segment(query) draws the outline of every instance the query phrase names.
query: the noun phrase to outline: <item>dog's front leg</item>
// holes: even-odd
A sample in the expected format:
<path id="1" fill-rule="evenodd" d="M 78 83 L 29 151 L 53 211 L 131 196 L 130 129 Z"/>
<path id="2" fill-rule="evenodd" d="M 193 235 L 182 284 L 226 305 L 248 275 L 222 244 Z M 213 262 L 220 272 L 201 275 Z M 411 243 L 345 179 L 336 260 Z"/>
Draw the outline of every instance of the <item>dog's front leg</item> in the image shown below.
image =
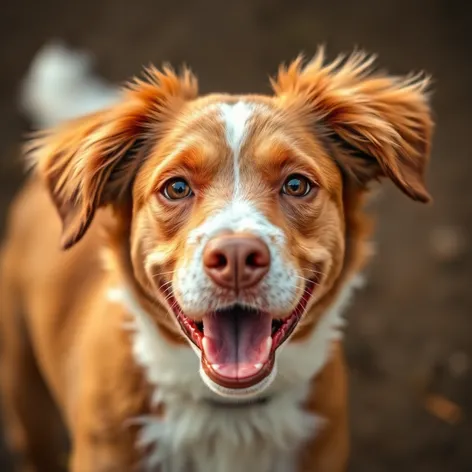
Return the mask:
<path id="1" fill-rule="evenodd" d="M 78 407 L 70 423 L 70 434 L 72 442 L 72 450 L 70 466 L 70 472 L 132 472 L 139 470 L 138 465 L 142 463 L 142 455 L 145 451 L 140 450 L 137 442 L 140 426 L 134 421 L 148 411 L 143 408 L 145 395 L 137 394 L 132 379 L 132 371 L 128 369 L 128 376 L 121 376 L 121 382 L 101 382 L 103 375 L 91 375 L 83 385 L 82 394 L 77 396 L 77 403 Z"/>
<path id="2" fill-rule="evenodd" d="M 337 344 L 330 360 L 321 373 L 314 380 L 306 408 L 322 420 L 318 434 L 304 447 L 301 456 L 298 472 L 344 472 L 347 468 L 349 449 L 349 442 L 347 408 L 347 383 L 344 358 L 341 345 Z"/>
<path id="3" fill-rule="evenodd" d="M 101 437 L 93 433 L 84 431 L 77 436 L 74 442 L 72 453 L 70 471 L 75 472 L 130 472 L 138 469 L 130 451 L 130 444 L 126 441 L 117 439 L 110 441 L 110 438 Z"/>

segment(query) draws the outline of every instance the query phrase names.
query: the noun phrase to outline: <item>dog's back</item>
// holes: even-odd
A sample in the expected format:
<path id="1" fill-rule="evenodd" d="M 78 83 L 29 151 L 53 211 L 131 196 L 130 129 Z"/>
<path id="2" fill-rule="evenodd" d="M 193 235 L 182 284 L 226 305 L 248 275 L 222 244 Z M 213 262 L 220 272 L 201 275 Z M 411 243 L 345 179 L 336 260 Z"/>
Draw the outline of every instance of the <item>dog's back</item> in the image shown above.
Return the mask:
<path id="1" fill-rule="evenodd" d="M 20 461 L 26 471 L 33 464 L 40 464 L 43 471 L 61 470 L 66 464 L 63 452 L 63 430 L 55 404 L 59 391 L 64 391 L 63 378 L 57 374 L 69 366 L 59 365 L 64 362 L 66 352 L 74 348 L 67 336 L 73 324 L 80 328 L 82 314 L 86 312 L 83 308 L 90 298 L 90 292 L 96 289 L 101 277 L 99 254 L 96 247 L 100 238 L 94 236 L 95 230 L 71 251 L 62 252 L 59 245 L 61 223 L 44 186 L 32 177 L 12 203 L 8 217 L 7 228 L 0 254 L 0 368 L 2 397 L 6 440 L 11 449 L 21 455 L 24 450 L 30 453 Z M 90 73 L 82 57 L 70 53 L 61 45 L 48 45 L 36 57 L 22 88 L 21 107 L 36 128 L 55 125 L 61 121 L 109 104 L 116 96 L 116 90 L 98 82 Z M 73 374 L 67 389 L 74 388 Z M 44 293 L 54 294 L 54 298 L 44 297 Z M 77 73 L 71 77 L 71 67 Z M 72 87 L 78 94 L 70 94 Z M 51 447 L 55 442 L 58 447 Z"/>

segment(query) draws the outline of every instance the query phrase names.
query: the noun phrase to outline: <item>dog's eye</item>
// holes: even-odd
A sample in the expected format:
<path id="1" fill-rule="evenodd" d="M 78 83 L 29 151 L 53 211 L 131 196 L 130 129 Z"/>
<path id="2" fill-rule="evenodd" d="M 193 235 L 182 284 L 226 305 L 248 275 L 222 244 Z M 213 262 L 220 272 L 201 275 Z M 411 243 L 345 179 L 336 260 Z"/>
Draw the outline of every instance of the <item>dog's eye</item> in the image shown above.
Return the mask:
<path id="1" fill-rule="evenodd" d="M 289 196 L 298 197 L 303 197 L 309 194 L 313 187 L 313 185 L 309 179 L 299 174 L 293 174 L 288 177 L 285 181 L 282 187 L 282 193 Z"/>
<path id="2" fill-rule="evenodd" d="M 164 186 L 162 192 L 165 197 L 169 200 L 176 200 L 183 199 L 192 195 L 192 190 L 188 183 L 182 178 L 175 178 L 168 181 Z"/>

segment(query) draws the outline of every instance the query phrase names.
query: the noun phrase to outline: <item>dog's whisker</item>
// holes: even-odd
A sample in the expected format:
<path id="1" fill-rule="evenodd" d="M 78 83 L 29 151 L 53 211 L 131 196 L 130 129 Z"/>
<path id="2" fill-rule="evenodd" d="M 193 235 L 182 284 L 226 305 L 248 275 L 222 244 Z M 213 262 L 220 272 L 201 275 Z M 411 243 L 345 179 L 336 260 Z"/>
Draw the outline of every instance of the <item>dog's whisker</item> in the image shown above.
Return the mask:
<path id="1" fill-rule="evenodd" d="M 304 271 L 315 274 L 316 275 L 320 275 L 324 276 L 326 274 L 322 271 L 321 271 L 314 269 L 306 268 L 302 270 Z"/>
<path id="2" fill-rule="evenodd" d="M 160 288 L 161 290 L 166 289 L 166 290 L 170 287 L 172 286 L 172 281 L 167 281 L 169 282 L 166 282 L 160 286 Z"/>
<path id="3" fill-rule="evenodd" d="M 312 280 L 308 278 L 298 275 L 296 275 L 296 278 L 299 279 L 309 282 L 312 282 Z"/>

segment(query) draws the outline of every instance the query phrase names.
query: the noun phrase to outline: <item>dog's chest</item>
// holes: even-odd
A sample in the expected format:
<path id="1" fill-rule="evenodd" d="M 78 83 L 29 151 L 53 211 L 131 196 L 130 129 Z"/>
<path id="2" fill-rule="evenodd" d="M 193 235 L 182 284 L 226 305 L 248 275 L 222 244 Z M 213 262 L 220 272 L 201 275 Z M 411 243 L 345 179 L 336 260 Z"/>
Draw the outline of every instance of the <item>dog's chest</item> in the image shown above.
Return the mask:
<path id="1" fill-rule="evenodd" d="M 140 436 L 141 445 L 151 446 L 153 451 L 145 460 L 145 468 L 152 471 L 171 472 L 296 472 L 298 450 L 308 438 L 314 434 L 317 418 L 306 413 L 298 403 L 299 395 L 293 392 L 273 399 L 266 404 L 240 407 L 229 407 L 217 406 L 203 402 L 182 401 L 175 398 L 167 402 L 162 398 L 165 412 L 163 418 L 145 418 Z"/>
<path id="2" fill-rule="evenodd" d="M 121 303 L 132 316 L 133 355 L 137 363 L 143 367 L 148 383 L 154 386 L 153 404 L 162 406 L 163 414 L 160 418 L 152 417 L 140 418 L 142 426 L 137 447 L 150 448 L 153 452 L 142 459 L 145 470 L 167 472 L 297 472 L 298 451 L 307 441 L 315 436 L 319 419 L 313 414 L 308 413 L 303 407 L 313 378 L 321 371 L 328 358 L 331 343 L 339 338 L 339 330 L 342 323 L 341 314 L 358 282 L 354 280 L 343 292 L 336 302 L 320 321 L 310 337 L 304 342 L 286 346 L 278 356 L 278 374 L 273 386 L 269 388 L 270 401 L 264 404 L 241 407 L 221 407 L 207 402 L 209 391 L 199 376 L 200 360 L 188 347 L 179 348 L 168 343 L 152 320 L 137 304 L 126 289 L 111 290 L 108 294 L 110 301 Z"/>
<path id="3" fill-rule="evenodd" d="M 261 404 L 241 406 L 222 406 L 209 402 L 212 393 L 201 379 L 199 372 L 200 360 L 190 348 L 171 345 L 163 338 L 154 322 L 122 291 L 109 293 L 110 300 L 123 302 L 134 316 L 131 334 L 133 338 L 132 348 L 134 358 L 144 369 L 148 383 L 154 386 L 153 405 L 159 405 L 164 414 L 160 417 L 137 418 L 142 424 L 137 447 L 153 451 L 142 458 L 145 470 L 164 472 L 290 472 L 295 469 L 296 452 L 308 438 L 313 436 L 316 426 L 316 416 L 307 413 L 303 406 L 307 396 L 313 371 L 305 372 L 307 366 L 294 360 L 301 357 L 298 351 L 288 356 L 279 356 L 280 380 L 293 375 L 299 379 L 301 369 L 303 381 L 275 381 L 269 392 L 271 400 Z"/>

